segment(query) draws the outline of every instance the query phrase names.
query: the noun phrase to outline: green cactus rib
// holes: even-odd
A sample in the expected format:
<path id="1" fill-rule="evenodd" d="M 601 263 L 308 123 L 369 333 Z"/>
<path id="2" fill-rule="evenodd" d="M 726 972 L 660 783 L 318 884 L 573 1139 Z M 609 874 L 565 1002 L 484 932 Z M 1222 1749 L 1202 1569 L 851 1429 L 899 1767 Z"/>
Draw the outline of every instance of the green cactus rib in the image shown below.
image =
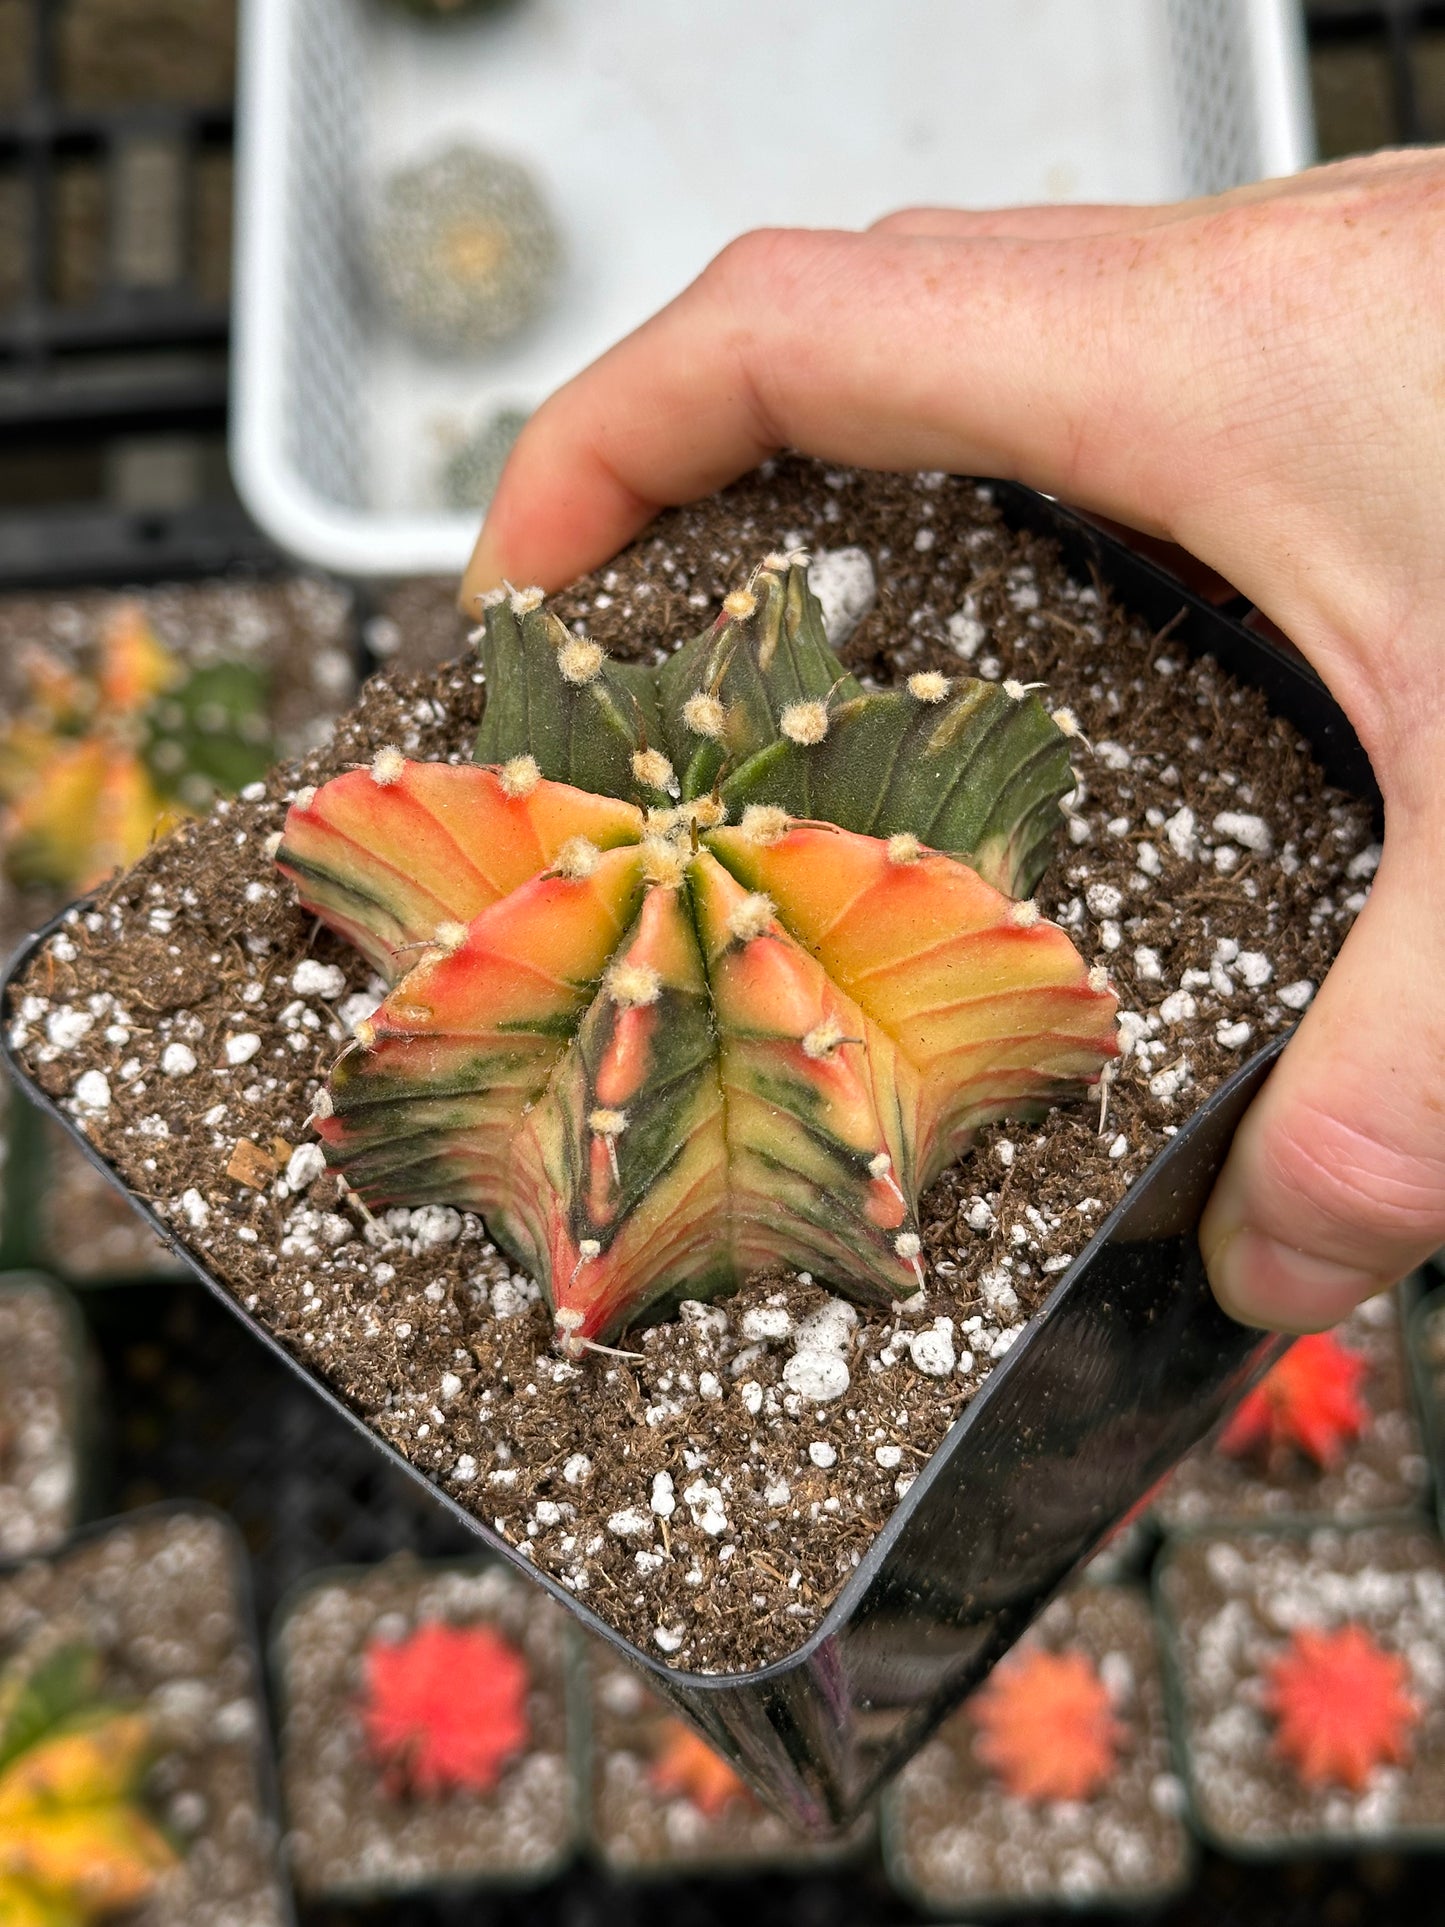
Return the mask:
<path id="1" fill-rule="evenodd" d="M 1088 1084 L 1114 1050 L 1114 998 L 1063 933 L 956 856 L 891 825 L 912 820 L 969 840 L 994 872 L 1014 872 L 1038 850 L 1057 792 L 1058 731 L 1022 693 L 927 678 L 878 698 L 852 692 L 826 647 L 800 564 L 766 566 L 641 697 L 599 652 L 522 598 L 494 605 L 487 630 L 491 766 L 413 764 L 393 750 L 295 801 L 277 859 L 307 906 L 363 949 L 394 987 L 335 1068 L 316 1114 L 328 1158 L 372 1205 L 457 1203 L 482 1212 L 495 1239 L 544 1283 L 565 1348 L 609 1340 L 687 1298 L 724 1294 L 767 1265 L 796 1265 L 857 1299 L 890 1302 L 923 1283 L 918 1196 L 989 1118 L 1038 1112 Z M 866 796 L 851 769 L 857 753 L 870 759 Z M 657 746 L 697 739 L 685 763 Z M 580 788 L 578 772 L 615 793 Z"/>
<path id="2" fill-rule="evenodd" d="M 879 836 L 909 834 L 968 863 L 1012 896 L 1030 895 L 1044 869 L 1060 819 L 1058 802 L 1074 785 L 1065 737 L 1034 692 L 1015 685 L 921 674 L 903 691 L 865 692 L 830 650 L 803 557 L 772 556 L 726 601 L 718 620 L 672 655 L 660 670 L 615 663 L 544 610 L 536 590 L 489 597 L 479 641 L 489 700 L 475 749 L 477 762 L 498 766 L 519 755 L 533 756 L 544 778 L 651 807 L 718 792 L 734 814 L 753 801 Z M 648 752 L 664 758 L 669 783 L 646 780 Z"/>

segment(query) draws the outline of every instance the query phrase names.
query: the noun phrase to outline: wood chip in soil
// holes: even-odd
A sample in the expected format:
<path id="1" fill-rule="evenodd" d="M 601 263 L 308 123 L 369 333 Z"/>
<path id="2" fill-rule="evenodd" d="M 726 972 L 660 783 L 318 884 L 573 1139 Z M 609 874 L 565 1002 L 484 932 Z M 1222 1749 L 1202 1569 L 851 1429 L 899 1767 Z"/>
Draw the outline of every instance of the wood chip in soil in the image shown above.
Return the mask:
<path id="1" fill-rule="evenodd" d="M 562 614 L 622 656 L 656 657 L 699 628 L 762 553 L 805 545 L 839 578 L 838 550 L 863 549 L 877 578 L 877 598 L 842 652 L 865 682 L 889 683 L 926 668 L 1045 684 L 1087 737 L 1064 835 L 1037 899 L 1119 988 L 1123 1051 L 1101 1129 L 1098 1098 L 1026 1127 L 994 1125 L 928 1195 L 921 1209 L 930 1294 L 921 1320 L 853 1310 L 800 1275 L 760 1276 L 733 1298 L 637 1336 L 638 1362 L 557 1358 L 538 1289 L 493 1248 L 476 1216 L 435 1206 L 366 1224 L 321 1168 L 305 1124 L 328 1065 L 382 991 L 355 954 L 300 914 L 266 854 L 294 794 L 394 743 L 411 757 L 466 760 L 483 703 L 478 671 L 469 659 L 408 679 L 376 678 L 328 746 L 159 847 L 35 957 L 9 1015 L 17 1049 L 92 1141 L 247 1309 L 390 1444 L 626 1636 L 680 1668 L 728 1672 L 782 1659 L 814 1628 L 915 1475 L 1068 1264 L 1178 1126 L 1249 1053 L 1296 1022 L 1364 899 L 1379 855 L 1365 806 L 1331 791 L 1291 728 L 1269 717 L 1260 697 L 1116 608 L 1098 586 L 1069 579 L 1049 542 L 1006 528 L 986 488 L 945 476 L 882 477 L 788 460 L 659 523 L 612 566 L 556 599 Z M 782 1371 L 803 1339 L 845 1357 L 849 1387 L 827 1402 L 787 1389 Z M 277 1159 L 262 1190 L 226 1176 L 241 1140 Z"/>

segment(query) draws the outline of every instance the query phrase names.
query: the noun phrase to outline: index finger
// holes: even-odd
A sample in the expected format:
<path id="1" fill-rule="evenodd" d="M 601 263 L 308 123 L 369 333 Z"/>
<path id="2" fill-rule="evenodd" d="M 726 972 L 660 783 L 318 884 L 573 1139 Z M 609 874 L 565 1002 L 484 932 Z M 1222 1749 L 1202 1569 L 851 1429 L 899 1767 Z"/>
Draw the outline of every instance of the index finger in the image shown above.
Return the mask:
<path id="1" fill-rule="evenodd" d="M 505 578 L 553 589 L 613 555 L 664 506 L 698 500 L 785 446 L 840 463 L 884 469 L 945 468 L 1016 478 L 1162 534 L 1146 480 L 1149 397 L 1135 352 L 1140 338 L 1169 339 L 1138 269 L 1148 234 L 1115 230 L 1041 239 L 993 235 L 967 239 L 884 231 L 865 234 L 793 230 L 759 231 L 735 242 L 678 298 L 557 392 L 531 419 L 507 463 L 464 582 L 463 603 Z"/>

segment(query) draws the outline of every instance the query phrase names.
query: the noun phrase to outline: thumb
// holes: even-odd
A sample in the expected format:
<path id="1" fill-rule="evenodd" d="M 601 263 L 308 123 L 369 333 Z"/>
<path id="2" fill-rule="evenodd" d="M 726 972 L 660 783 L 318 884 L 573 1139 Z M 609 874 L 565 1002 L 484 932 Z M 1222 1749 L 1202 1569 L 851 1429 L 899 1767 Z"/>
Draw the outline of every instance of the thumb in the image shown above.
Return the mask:
<path id="1" fill-rule="evenodd" d="M 1322 1330 L 1413 1267 L 1445 1240 L 1445 968 L 1445 908 L 1439 888 L 1440 824 L 1422 824 L 1392 838 L 1372 893 L 1298 1032 L 1242 1124 L 1201 1224 L 1200 1243 L 1212 1286 L 1224 1310 L 1244 1323 L 1293 1331 Z"/>

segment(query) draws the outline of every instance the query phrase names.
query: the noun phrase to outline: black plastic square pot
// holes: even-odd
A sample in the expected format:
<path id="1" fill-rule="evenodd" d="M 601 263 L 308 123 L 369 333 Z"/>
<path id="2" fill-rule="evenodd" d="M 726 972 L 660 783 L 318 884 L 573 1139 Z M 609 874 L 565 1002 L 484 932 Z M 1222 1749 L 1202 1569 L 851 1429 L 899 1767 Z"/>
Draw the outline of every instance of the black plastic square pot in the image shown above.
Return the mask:
<path id="1" fill-rule="evenodd" d="M 0 1274 L 0 1561 L 50 1554 L 67 1537 L 79 1515 L 94 1393 L 85 1326 L 71 1297 L 48 1280 L 33 1273 Z"/>
<path id="2" fill-rule="evenodd" d="M 243 1919 L 251 1927 L 291 1927 L 294 1917 L 290 1889 L 281 1872 L 274 1770 L 263 1695 L 263 1675 L 244 1546 L 228 1518 L 204 1505 L 167 1503 L 146 1507 L 85 1527 L 50 1557 L 0 1568 L 0 1658 L 38 1634 L 61 1635 L 97 1647 L 109 1672 L 118 1667 L 125 1678 L 125 1697 L 143 1706 L 154 1720 L 159 1753 L 153 1775 L 159 1820 L 180 1849 L 179 1865 L 129 1919 L 137 1927 L 176 1927 Z"/>
<path id="3" fill-rule="evenodd" d="M 648 1676 L 795 1823 L 819 1828 L 844 1822 L 975 1684 L 1097 1542 L 1219 1417 L 1235 1394 L 1278 1353 L 1279 1343 L 1230 1323 L 1213 1304 L 1196 1245 L 1197 1222 L 1235 1126 L 1281 1046 L 1277 1040 L 1212 1093 L 1124 1197 L 942 1441 L 814 1631 L 786 1658 L 750 1673 L 704 1674 L 675 1671 L 618 1635 L 471 1514 L 452 1508 L 469 1529 L 535 1577 Z M 1125 608 L 1261 691 L 1274 711 L 1301 731 L 1330 780 L 1368 795 L 1369 769 L 1342 716 L 1309 670 L 1086 523 L 1040 497 L 1000 484 L 993 497 L 1009 522 L 1054 538 L 1075 576 L 1097 575 Z M 238 1316 L 247 1316 L 196 1255 L 177 1248 Z M 253 1330 L 296 1365 L 270 1334 L 249 1318 Z M 36 1093 L 75 1132 L 74 1121 Z"/>
<path id="4" fill-rule="evenodd" d="M 272 1632 L 271 1653 L 281 1724 L 281 1775 L 288 1829 L 288 1856 L 299 1895 L 310 1901 L 370 1903 L 405 1893 L 535 1887 L 556 1876 L 572 1857 L 579 1830 L 571 1624 L 551 1607 L 537 1611 L 530 1591 L 495 1561 L 421 1562 L 403 1558 L 372 1566 L 340 1567 L 313 1573 L 281 1603 Z M 361 1694 L 364 1652 L 372 1639 L 394 1640 L 428 1623 L 493 1629 L 524 1654 L 529 1677 L 529 1742 L 488 1793 L 451 1788 L 433 1800 L 387 1792 L 381 1770 L 368 1759 L 356 1702 Z"/>

